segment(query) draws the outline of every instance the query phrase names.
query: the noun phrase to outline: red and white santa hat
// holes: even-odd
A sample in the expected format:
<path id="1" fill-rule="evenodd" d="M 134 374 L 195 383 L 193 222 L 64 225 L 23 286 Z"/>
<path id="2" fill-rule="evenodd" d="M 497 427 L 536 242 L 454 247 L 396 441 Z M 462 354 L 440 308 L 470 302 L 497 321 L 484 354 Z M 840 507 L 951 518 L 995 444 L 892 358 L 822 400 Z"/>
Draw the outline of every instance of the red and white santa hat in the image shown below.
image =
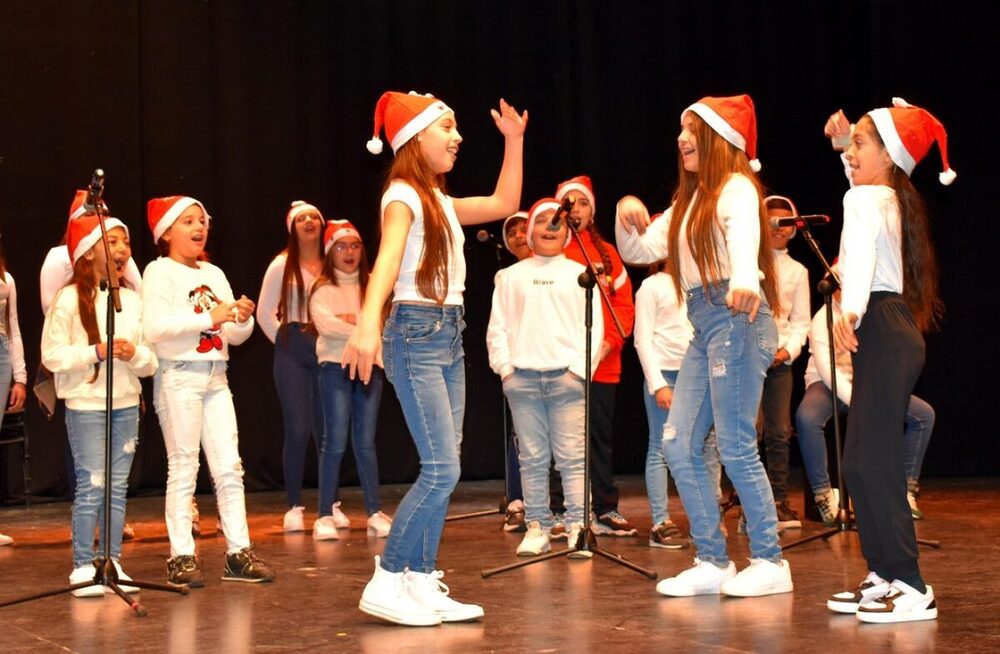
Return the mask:
<path id="1" fill-rule="evenodd" d="M 937 142 L 943 166 L 943 172 L 939 173 L 940 184 L 949 185 L 957 178 L 957 173 L 949 167 L 947 149 L 947 134 L 941 122 L 929 112 L 922 108 L 911 105 L 901 98 L 893 97 L 893 107 L 876 109 L 868 112 L 892 160 L 909 176 L 916 165 L 925 157 L 933 143 Z"/>
<path id="2" fill-rule="evenodd" d="M 296 217 L 304 213 L 312 212 L 319 216 L 320 223 L 325 223 L 325 219 L 319 209 L 313 205 L 301 200 L 297 200 L 292 202 L 286 216 L 286 226 L 290 234 L 292 229 L 292 225 Z"/>
<path id="3" fill-rule="evenodd" d="M 514 254 L 513 250 L 508 240 L 507 232 L 511 222 L 518 220 L 522 220 L 526 222 L 529 220 L 529 213 L 524 211 L 519 211 L 505 219 L 501 231 L 501 235 L 503 243 L 507 250 L 513 254 Z"/>
<path id="4" fill-rule="evenodd" d="M 147 204 L 147 217 L 149 226 L 153 234 L 154 242 L 158 241 L 186 209 L 193 205 L 198 205 L 205 214 L 206 222 L 210 222 L 211 217 L 201 202 L 193 198 L 185 196 L 168 196 L 149 200 Z"/>
<path id="5" fill-rule="evenodd" d="M 335 243 L 339 240 L 348 237 L 355 237 L 360 240 L 360 234 L 354 225 L 346 220 L 331 220 L 327 222 L 323 238 L 324 248 L 324 254 L 328 253 Z"/>
<path id="6" fill-rule="evenodd" d="M 412 91 L 407 94 L 399 92 L 385 92 L 375 106 L 373 138 L 367 142 L 367 149 L 373 154 L 380 154 L 383 149 L 383 144 L 378 135 L 383 128 L 394 153 L 403 145 L 421 131 L 433 123 L 442 115 L 452 110 L 442 101 L 429 94 L 422 95 Z"/>
<path id="7" fill-rule="evenodd" d="M 595 197 L 591 180 L 587 175 L 580 175 L 560 183 L 557 187 L 555 195 L 556 200 L 561 201 L 572 191 L 577 191 L 586 197 L 596 213 Z"/>
<path id="8" fill-rule="evenodd" d="M 728 142 L 745 153 L 750 160 L 750 167 L 755 172 L 760 172 L 761 164 L 757 157 L 757 129 L 755 107 L 749 95 L 742 95 L 723 97 L 705 97 L 685 109 L 681 117 L 688 111 L 692 111 L 700 117 L 716 132 Z"/>
<path id="9" fill-rule="evenodd" d="M 784 203 L 787 206 L 779 208 L 786 208 L 791 211 L 793 216 L 798 216 L 800 215 L 794 202 L 789 197 L 773 194 L 764 198 L 764 204 L 766 208 L 772 201 Z"/>
<path id="10" fill-rule="evenodd" d="M 562 204 L 554 198 L 543 198 L 534 203 L 530 209 L 529 213 L 526 237 L 527 237 L 527 245 L 534 251 L 533 234 L 535 225 L 541 221 L 548 222 L 553 216 L 543 216 L 543 214 L 549 211 L 558 211 Z M 567 226 L 566 233 L 566 240 L 564 246 L 568 244 L 572 236 Z M 565 226 L 566 222 L 564 219 L 563 223 Z"/>
<path id="11" fill-rule="evenodd" d="M 102 234 L 98 216 L 94 214 L 85 214 L 69 222 L 67 233 L 67 248 L 73 264 L 100 241 Z M 121 220 L 108 216 L 105 220 L 105 228 L 109 231 L 115 228 L 122 228 L 128 237 L 128 228 Z"/>
<path id="12" fill-rule="evenodd" d="M 86 199 L 88 194 L 88 190 L 76 190 L 74 199 L 69 210 L 69 220 L 72 221 L 86 214 L 88 210 L 85 206 Z M 107 204 L 103 200 L 100 201 L 103 209 L 107 214 L 109 211 Z"/>

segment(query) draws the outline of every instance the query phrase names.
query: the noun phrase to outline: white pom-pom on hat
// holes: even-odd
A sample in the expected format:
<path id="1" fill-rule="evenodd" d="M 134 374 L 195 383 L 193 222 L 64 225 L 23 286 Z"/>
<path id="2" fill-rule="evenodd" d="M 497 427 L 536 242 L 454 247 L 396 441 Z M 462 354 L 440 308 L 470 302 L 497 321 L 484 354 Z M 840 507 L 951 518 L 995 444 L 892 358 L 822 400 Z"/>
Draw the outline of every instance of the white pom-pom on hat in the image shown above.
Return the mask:
<path id="1" fill-rule="evenodd" d="M 957 177 L 957 173 L 953 170 L 949 168 L 948 170 L 939 173 L 939 182 L 943 185 L 947 186 L 952 184 Z"/>
<path id="2" fill-rule="evenodd" d="M 752 171 L 756 173 L 761 170 L 762 166 L 759 160 L 755 158 L 749 161 L 749 165 Z"/>
<path id="3" fill-rule="evenodd" d="M 366 145 L 367 150 L 372 154 L 375 155 L 381 154 L 383 150 L 383 142 L 378 137 L 374 137 L 368 141 Z"/>

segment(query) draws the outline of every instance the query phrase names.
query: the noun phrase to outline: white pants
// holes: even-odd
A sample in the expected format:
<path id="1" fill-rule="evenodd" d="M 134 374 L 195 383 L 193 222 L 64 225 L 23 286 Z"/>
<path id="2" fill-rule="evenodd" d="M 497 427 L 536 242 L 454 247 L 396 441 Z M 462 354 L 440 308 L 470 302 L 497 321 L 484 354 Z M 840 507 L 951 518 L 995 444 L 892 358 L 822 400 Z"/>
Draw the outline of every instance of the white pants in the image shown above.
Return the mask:
<path id="1" fill-rule="evenodd" d="M 195 554 L 195 546 L 192 534 L 192 499 L 196 488 L 200 449 L 204 450 L 214 485 L 222 530 L 227 542 L 227 554 L 250 546 L 245 504 L 243 479 L 244 471 L 238 450 L 238 430 L 231 392 L 228 386 L 225 362 L 161 361 L 154 380 L 154 401 L 164 439 L 168 462 L 165 515 L 171 549 L 171 557 Z"/>

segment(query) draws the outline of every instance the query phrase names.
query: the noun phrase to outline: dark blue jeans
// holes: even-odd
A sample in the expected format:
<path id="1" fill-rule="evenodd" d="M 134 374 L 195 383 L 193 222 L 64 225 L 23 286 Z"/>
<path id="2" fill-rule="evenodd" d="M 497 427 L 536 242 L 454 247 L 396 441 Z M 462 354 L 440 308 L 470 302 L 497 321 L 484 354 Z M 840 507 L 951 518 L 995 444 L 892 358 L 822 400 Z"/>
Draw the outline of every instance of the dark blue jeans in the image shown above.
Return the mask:
<path id="1" fill-rule="evenodd" d="M 283 470 L 289 507 L 302 505 L 302 491 L 306 449 L 308 445 L 310 434 L 314 435 L 318 457 L 323 431 L 323 418 L 318 388 L 319 366 L 316 355 L 316 336 L 304 330 L 303 323 L 288 323 L 280 327 L 275 338 L 273 371 L 275 383 L 282 411 L 284 432 L 283 459 Z"/>
<path id="2" fill-rule="evenodd" d="M 377 367 L 373 369 L 370 383 L 364 384 L 360 379 L 350 380 L 349 371 L 338 362 L 327 362 L 320 365 L 319 385 L 325 425 L 320 450 L 319 481 L 319 517 L 332 515 L 332 505 L 337 498 L 341 462 L 346 448 L 349 434 L 363 492 L 366 514 L 371 515 L 381 510 L 378 469 L 375 442 L 377 421 L 385 374 Z"/>

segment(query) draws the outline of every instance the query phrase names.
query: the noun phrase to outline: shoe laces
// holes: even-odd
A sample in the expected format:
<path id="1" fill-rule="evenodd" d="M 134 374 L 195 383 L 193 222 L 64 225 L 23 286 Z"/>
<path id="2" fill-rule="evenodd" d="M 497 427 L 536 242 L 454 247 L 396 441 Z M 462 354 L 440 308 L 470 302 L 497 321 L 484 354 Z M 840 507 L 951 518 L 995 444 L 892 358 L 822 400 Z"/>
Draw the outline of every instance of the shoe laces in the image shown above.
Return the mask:
<path id="1" fill-rule="evenodd" d="M 601 516 L 602 518 L 606 518 L 614 522 L 622 522 L 627 523 L 627 519 L 621 514 L 617 510 L 613 510 L 606 513 Z"/>
<path id="2" fill-rule="evenodd" d="M 403 575 L 402 578 L 411 577 L 406 583 L 413 584 L 415 580 L 418 591 L 425 593 L 440 593 L 446 596 L 450 594 L 450 588 L 442 580 L 444 573 L 442 570 L 435 570 L 430 573 L 414 573 L 411 575 Z"/>

